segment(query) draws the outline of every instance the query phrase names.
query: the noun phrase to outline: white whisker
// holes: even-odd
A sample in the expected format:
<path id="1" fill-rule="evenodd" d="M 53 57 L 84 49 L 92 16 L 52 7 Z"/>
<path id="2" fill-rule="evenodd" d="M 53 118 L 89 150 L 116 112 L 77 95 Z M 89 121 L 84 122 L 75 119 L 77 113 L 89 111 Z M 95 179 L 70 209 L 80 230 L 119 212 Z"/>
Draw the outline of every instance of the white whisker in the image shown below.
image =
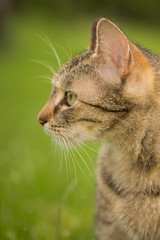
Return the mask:
<path id="1" fill-rule="evenodd" d="M 62 145 L 60 137 L 59 139 L 58 137 L 60 149 L 60 166 L 58 174 L 59 176 L 62 169 L 63 160 L 62 157 Z"/>
<path id="2" fill-rule="evenodd" d="M 80 157 L 85 165 L 91 177 L 93 177 L 93 175 L 90 170 L 86 162 L 80 153 L 75 147 L 72 143 L 71 141 L 70 143 L 74 149 Z M 65 134 L 66 134 L 66 133 L 65 132 Z M 73 140 L 74 142 L 74 139 Z"/>
<path id="3" fill-rule="evenodd" d="M 66 49 L 62 46 L 56 43 L 53 44 L 55 45 L 62 49 L 66 55 L 69 61 L 70 58 L 71 59 L 72 56 L 69 55 Z"/>
<path id="4" fill-rule="evenodd" d="M 54 77 L 49 75 L 37 75 L 36 78 L 40 78 L 44 80 L 42 82 L 46 82 L 51 84 L 52 83 L 52 78 Z M 45 80 L 45 81 L 44 81 Z"/>
<path id="5" fill-rule="evenodd" d="M 67 137 L 65 140 L 65 137 L 63 138 L 66 152 L 66 159 L 68 160 L 69 168 L 69 173 L 71 176 L 71 165 L 69 155 L 69 151 L 67 143 Z"/>
<path id="6" fill-rule="evenodd" d="M 51 139 L 51 146 L 50 151 L 52 155 L 55 153 L 56 145 L 56 143 L 52 137 Z"/>
<path id="7" fill-rule="evenodd" d="M 118 120 L 132 128 L 134 127 L 128 122 L 127 121 L 120 118 L 116 116 L 112 116 L 117 119 L 118 119 Z"/>
<path id="8" fill-rule="evenodd" d="M 38 60 L 33 59 L 32 61 L 31 59 L 31 61 L 39 64 L 45 67 L 52 72 L 53 75 L 57 74 L 56 73 L 56 72 L 53 68 L 50 63 L 46 61 Z"/>
<path id="9" fill-rule="evenodd" d="M 68 174 L 68 161 L 67 161 L 65 147 L 64 148 L 65 144 L 64 138 L 62 138 L 62 143 L 63 141 L 62 148 L 63 150 L 65 163 L 66 167 L 67 181 L 67 186 L 68 184 L 68 177 L 69 179 Z"/>
<path id="10" fill-rule="evenodd" d="M 76 138 L 72 135 L 66 132 L 64 133 L 68 134 L 69 137 L 74 138 L 74 139 L 77 144 L 83 151 L 87 156 L 89 159 L 93 167 L 93 162 L 91 158 L 84 148 L 84 147 L 81 146 L 77 138 Z"/>
<path id="11" fill-rule="evenodd" d="M 72 149 L 72 146 L 74 148 L 72 143 L 71 143 L 69 139 L 68 140 L 68 144 L 70 147 L 70 149 L 74 158 L 76 162 L 76 163 L 83 174 L 90 183 L 92 182 L 90 180 L 83 170 L 80 165 Z"/>
<path id="12" fill-rule="evenodd" d="M 58 149 L 58 154 L 56 154 L 56 159 L 57 161 L 57 158 L 59 163 L 60 155 L 60 148 L 59 139 L 56 137 L 55 136 L 56 140 L 55 143 L 56 141 L 56 145 Z"/>
<path id="13" fill-rule="evenodd" d="M 49 38 L 44 34 L 43 35 L 45 36 L 41 36 L 37 34 L 38 37 L 40 38 L 49 46 L 57 60 L 59 68 L 61 67 L 61 62 L 56 50 L 53 45 L 53 44 Z"/>
<path id="14" fill-rule="evenodd" d="M 91 150 L 98 154 L 100 154 L 104 156 L 106 155 L 100 153 L 94 149 L 83 142 L 81 140 L 77 139 L 77 141 L 81 144 L 85 146 Z M 66 130 L 69 131 L 73 134 L 73 131 L 72 131 L 68 129 Z M 83 134 L 82 132 L 81 134 Z"/>
<path id="15" fill-rule="evenodd" d="M 72 53 L 71 45 L 67 39 L 67 43 L 69 48 L 70 58 L 72 59 L 73 54 Z"/>
<path id="16" fill-rule="evenodd" d="M 68 138 L 66 143 L 67 145 L 68 152 L 71 158 L 71 160 L 73 164 L 74 171 L 75 175 L 75 179 L 77 179 L 77 175 L 76 166 L 74 161 L 74 157 L 72 156 L 70 147 L 68 145 L 68 140 L 69 142 Z"/>

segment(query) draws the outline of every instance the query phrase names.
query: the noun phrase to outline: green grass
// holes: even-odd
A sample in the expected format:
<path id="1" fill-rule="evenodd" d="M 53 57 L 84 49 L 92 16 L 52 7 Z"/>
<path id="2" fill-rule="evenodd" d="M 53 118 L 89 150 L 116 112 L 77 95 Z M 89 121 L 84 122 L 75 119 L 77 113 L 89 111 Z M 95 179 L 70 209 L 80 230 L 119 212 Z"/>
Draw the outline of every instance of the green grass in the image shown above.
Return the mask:
<path id="1" fill-rule="evenodd" d="M 0 239 L 5 240 L 47 240 L 56 239 L 83 240 L 94 239 L 93 226 L 95 185 L 93 180 L 90 182 L 77 167 L 78 184 L 75 186 L 71 184 L 74 178 L 74 170 L 71 162 L 71 170 L 67 181 L 66 167 L 64 158 L 61 172 L 58 171 L 61 167 L 60 152 L 51 142 L 50 137 L 46 136 L 37 121 L 37 115 L 41 108 L 48 99 L 52 86 L 40 78 L 35 76 L 43 74 L 49 74 L 49 71 L 37 64 L 32 62 L 31 59 L 45 60 L 50 61 L 57 66 L 56 58 L 45 53 L 50 51 L 46 44 L 41 41 L 35 34 L 46 34 L 54 42 L 62 46 L 70 52 L 71 47 L 73 55 L 85 49 L 89 44 L 90 36 L 91 19 L 86 19 L 66 22 L 47 19 L 37 16 L 31 15 L 27 17 L 17 17 L 13 19 L 8 34 L 7 41 L 3 46 L 0 57 L 0 73 L 1 99 L 0 103 L 1 115 L 1 130 L 0 161 Z M 155 52 L 160 53 L 159 39 L 160 39 L 160 31 L 152 26 L 148 26 L 136 23 L 122 21 L 120 25 L 130 38 L 144 46 L 150 48 Z M 56 48 L 63 62 L 67 61 L 67 57 L 64 51 L 59 47 Z M 76 156 L 86 175 L 89 175 L 81 159 L 75 152 Z M 79 147 L 79 150 L 86 159 L 93 174 L 94 170 L 86 155 Z M 91 157 L 95 165 L 96 154 L 85 147 Z M 94 144 L 89 144 L 97 150 L 100 145 Z"/>

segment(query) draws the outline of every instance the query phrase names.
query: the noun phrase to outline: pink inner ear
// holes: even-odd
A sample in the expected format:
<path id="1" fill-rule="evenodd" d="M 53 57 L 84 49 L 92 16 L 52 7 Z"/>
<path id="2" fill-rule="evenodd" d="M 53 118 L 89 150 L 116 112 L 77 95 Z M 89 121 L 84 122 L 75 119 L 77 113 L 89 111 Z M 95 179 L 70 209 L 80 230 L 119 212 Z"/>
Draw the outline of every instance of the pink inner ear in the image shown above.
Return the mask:
<path id="1" fill-rule="evenodd" d="M 112 23 L 106 19 L 102 19 L 98 25 L 97 28 L 97 35 L 98 33 L 97 43 L 98 47 L 97 48 L 97 54 L 102 56 L 103 58 L 108 60 L 108 56 L 111 59 L 115 67 L 116 67 L 120 74 L 124 74 L 124 72 L 126 68 L 127 61 L 129 57 L 129 45 L 127 39 L 123 33 Z"/>
<path id="2" fill-rule="evenodd" d="M 104 79 L 107 83 L 108 81 L 109 85 L 119 86 L 121 83 L 121 77 L 120 79 L 119 74 L 116 68 L 112 65 L 113 66 L 108 66 L 108 64 L 104 65 L 100 65 L 98 71 L 102 79 Z"/>
<path id="3" fill-rule="evenodd" d="M 111 50 L 111 56 L 114 63 L 117 67 L 118 68 L 123 68 L 123 62 L 127 57 L 127 50 L 125 45 L 124 47 L 124 41 L 123 43 L 122 39 L 116 39 L 118 41 L 114 42 L 112 42 L 111 47 L 112 47 Z M 114 40 L 115 41 L 115 38 Z"/>

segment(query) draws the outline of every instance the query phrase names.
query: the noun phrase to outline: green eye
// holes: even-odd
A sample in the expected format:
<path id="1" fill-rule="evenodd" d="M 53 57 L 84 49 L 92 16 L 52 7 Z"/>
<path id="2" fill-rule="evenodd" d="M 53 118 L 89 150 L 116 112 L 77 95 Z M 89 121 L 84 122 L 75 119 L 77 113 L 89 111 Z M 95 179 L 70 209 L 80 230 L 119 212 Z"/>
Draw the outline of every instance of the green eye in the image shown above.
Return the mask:
<path id="1" fill-rule="evenodd" d="M 68 104 L 70 106 L 75 102 L 76 98 L 76 94 L 70 91 L 69 90 L 66 94 L 67 105 Z"/>

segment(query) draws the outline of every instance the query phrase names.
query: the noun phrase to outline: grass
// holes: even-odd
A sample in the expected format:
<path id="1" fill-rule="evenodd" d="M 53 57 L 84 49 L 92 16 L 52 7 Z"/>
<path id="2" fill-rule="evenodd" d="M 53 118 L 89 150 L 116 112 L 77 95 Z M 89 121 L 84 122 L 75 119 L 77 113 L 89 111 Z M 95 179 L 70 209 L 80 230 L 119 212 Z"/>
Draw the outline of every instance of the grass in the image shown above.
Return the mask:
<path id="1" fill-rule="evenodd" d="M 40 78 L 35 76 L 43 74 L 49 74 L 49 71 L 41 66 L 30 61 L 32 59 L 45 60 L 49 61 L 58 66 L 55 58 L 45 53 L 50 51 L 46 44 L 35 35 L 46 33 L 49 38 L 71 52 L 70 48 L 72 48 L 72 55 L 76 54 L 80 51 L 85 49 L 89 44 L 90 35 L 91 19 L 87 19 L 65 22 L 42 18 L 40 15 L 34 16 L 33 15 L 26 17 L 14 17 L 8 31 L 7 41 L 3 46 L 0 57 L 1 87 L 1 99 L 0 103 L 1 115 L 1 130 L 0 161 L 0 239 L 5 240 L 57 240 L 70 239 L 83 240 L 94 239 L 93 226 L 95 185 L 93 180 L 90 183 L 77 166 L 78 185 L 74 186 L 74 173 L 72 163 L 71 170 L 67 181 L 66 169 L 64 155 L 62 154 L 63 161 L 61 172 L 59 173 L 61 166 L 59 147 L 55 148 L 55 144 L 51 144 L 51 138 L 45 135 L 42 129 L 37 122 L 37 115 L 41 108 L 48 99 L 52 86 Z M 155 52 L 160 53 L 159 38 L 160 40 L 160 31 L 152 26 L 137 23 L 120 21 L 120 24 L 131 39 L 140 44 L 151 49 Z M 61 47 L 56 47 L 62 61 L 63 62 L 67 61 L 67 56 Z M 88 175 L 87 169 L 75 150 L 75 154 L 86 175 Z M 91 157 L 95 165 L 96 154 L 86 147 L 85 149 Z M 93 174 L 94 170 L 87 157 L 80 147 L 79 150 L 86 159 Z M 99 144 L 91 143 L 89 145 L 98 150 Z"/>

